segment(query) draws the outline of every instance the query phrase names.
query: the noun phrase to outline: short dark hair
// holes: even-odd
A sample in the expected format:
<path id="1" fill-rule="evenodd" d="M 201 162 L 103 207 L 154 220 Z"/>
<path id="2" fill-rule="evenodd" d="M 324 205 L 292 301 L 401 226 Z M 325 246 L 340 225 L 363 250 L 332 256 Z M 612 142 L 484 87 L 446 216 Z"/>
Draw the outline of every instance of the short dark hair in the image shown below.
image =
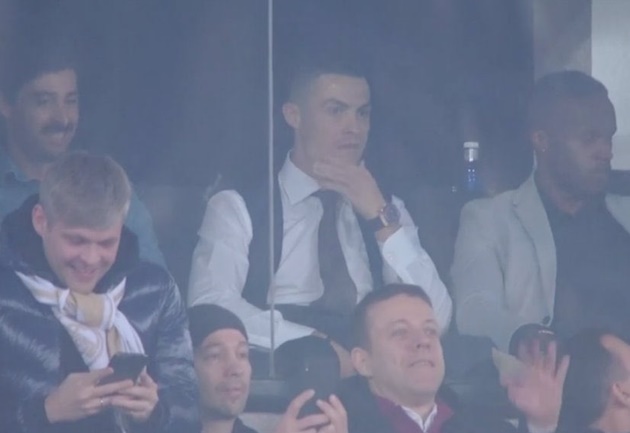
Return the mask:
<path id="1" fill-rule="evenodd" d="M 18 37 L 7 50 L 0 73 L 0 91 L 7 102 L 11 104 L 15 103 L 19 93 L 26 84 L 46 73 L 52 73 L 70 69 L 77 72 L 78 65 L 74 43 L 67 37 L 38 35 L 31 37 Z"/>
<path id="2" fill-rule="evenodd" d="M 622 367 L 612 354 L 603 346 L 601 341 L 603 336 L 610 335 L 621 338 L 613 332 L 603 329 L 589 329 L 580 332 L 569 340 L 567 344 L 567 349 L 570 356 L 570 363 L 563 391 L 563 400 L 560 421 L 560 431 L 566 432 L 589 427 L 603 415 L 609 396 L 609 391 L 613 381 L 617 380 Z"/>
<path id="3" fill-rule="evenodd" d="M 288 100 L 294 102 L 298 102 L 305 94 L 309 86 L 320 76 L 326 74 L 335 74 L 365 79 L 369 83 L 369 75 L 364 60 L 360 55 L 355 53 L 341 52 L 338 50 L 321 49 L 310 51 L 295 61 L 295 65 L 292 70 L 288 88 Z"/>
<path id="4" fill-rule="evenodd" d="M 367 316 L 371 307 L 375 305 L 400 295 L 405 295 L 411 297 L 418 298 L 422 300 L 432 307 L 431 299 L 421 287 L 409 284 L 399 283 L 392 283 L 368 293 L 359 303 L 355 308 L 352 320 L 352 347 L 360 347 L 365 349 L 369 349 L 370 345 L 368 330 Z"/>
<path id="5" fill-rule="evenodd" d="M 607 96 L 608 92 L 606 88 L 601 82 L 590 76 L 582 72 L 573 70 L 564 71 L 551 73 L 540 78 L 535 85 L 529 101 L 528 112 L 528 125 L 530 130 L 540 129 L 546 127 L 553 110 L 558 102 L 569 99 L 577 99 L 600 95 Z"/>

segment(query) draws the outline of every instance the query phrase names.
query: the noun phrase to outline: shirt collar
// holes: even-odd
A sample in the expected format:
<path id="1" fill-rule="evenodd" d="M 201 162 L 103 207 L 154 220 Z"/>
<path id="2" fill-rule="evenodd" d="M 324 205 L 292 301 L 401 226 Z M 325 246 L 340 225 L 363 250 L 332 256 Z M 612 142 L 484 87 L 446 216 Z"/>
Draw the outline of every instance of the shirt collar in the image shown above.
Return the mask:
<path id="1" fill-rule="evenodd" d="M 298 203 L 311 195 L 320 189 L 318 182 L 295 165 L 290 158 L 290 151 L 287 156 L 284 164 L 280 171 L 278 176 L 280 188 L 284 191 L 291 205 Z"/>
<path id="2" fill-rule="evenodd" d="M 418 424 L 423 432 L 428 432 L 436 417 L 438 413 L 438 405 L 434 404 L 432 409 L 424 420 L 421 415 L 411 409 L 404 406 L 401 406 L 403 410 L 414 422 Z"/>
<path id="3" fill-rule="evenodd" d="M 15 162 L 11 157 L 7 151 L 6 147 L 4 145 L 0 145 L 0 184 L 5 184 L 8 182 L 16 180 L 20 182 L 27 182 L 30 180 L 24 172 L 19 168 Z"/>
<path id="4" fill-rule="evenodd" d="M 448 406 L 438 399 L 434 404 L 431 410 L 425 420 L 416 412 L 411 409 L 401 405 L 399 405 L 390 400 L 380 396 L 375 395 L 378 407 L 384 415 L 391 419 L 394 419 L 400 416 L 405 416 L 419 426 L 423 432 L 428 432 L 433 423 L 435 422 L 439 414 L 442 421 L 448 419 L 453 413 L 451 409 Z"/>

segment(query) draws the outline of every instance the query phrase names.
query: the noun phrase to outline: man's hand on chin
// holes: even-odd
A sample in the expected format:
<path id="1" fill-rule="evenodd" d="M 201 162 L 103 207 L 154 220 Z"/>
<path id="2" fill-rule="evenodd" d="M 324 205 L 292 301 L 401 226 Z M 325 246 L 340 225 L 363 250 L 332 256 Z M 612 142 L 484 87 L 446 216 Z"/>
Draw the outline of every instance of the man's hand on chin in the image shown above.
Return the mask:
<path id="1" fill-rule="evenodd" d="M 323 189 L 328 189 L 340 193 L 350 201 L 357 212 L 364 218 L 368 220 L 377 217 L 380 211 L 386 203 L 385 199 L 376 181 L 364 164 L 357 165 L 333 160 L 325 160 L 317 162 L 313 165 L 313 171 L 315 178 Z"/>

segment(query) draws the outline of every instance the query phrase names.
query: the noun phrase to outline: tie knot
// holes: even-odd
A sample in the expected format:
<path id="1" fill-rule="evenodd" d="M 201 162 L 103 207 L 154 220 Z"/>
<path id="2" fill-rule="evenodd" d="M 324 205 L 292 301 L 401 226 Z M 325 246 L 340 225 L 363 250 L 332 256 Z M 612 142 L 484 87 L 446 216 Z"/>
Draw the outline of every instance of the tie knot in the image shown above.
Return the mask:
<path id="1" fill-rule="evenodd" d="M 338 202 L 340 198 L 340 194 L 334 191 L 330 190 L 319 190 L 312 194 L 312 195 L 320 200 L 324 209 L 334 208 Z"/>

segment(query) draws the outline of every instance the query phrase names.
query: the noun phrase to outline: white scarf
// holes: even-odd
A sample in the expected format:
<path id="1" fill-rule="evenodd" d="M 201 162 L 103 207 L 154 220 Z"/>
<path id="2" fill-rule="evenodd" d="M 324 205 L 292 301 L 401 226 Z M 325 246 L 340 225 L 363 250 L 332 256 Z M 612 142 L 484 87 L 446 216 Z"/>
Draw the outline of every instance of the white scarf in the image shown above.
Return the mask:
<path id="1" fill-rule="evenodd" d="M 39 303 L 51 306 L 54 314 L 68 332 L 89 369 L 93 370 L 107 367 L 111 356 L 118 352 L 144 353 L 144 349 L 139 336 L 123 313 L 118 310 L 118 306 L 124 295 L 126 279 L 122 280 L 119 284 L 102 294 L 91 293 L 86 295 L 75 293 L 67 289 L 60 289 L 47 280 L 37 276 L 31 276 L 15 272 Z"/>

